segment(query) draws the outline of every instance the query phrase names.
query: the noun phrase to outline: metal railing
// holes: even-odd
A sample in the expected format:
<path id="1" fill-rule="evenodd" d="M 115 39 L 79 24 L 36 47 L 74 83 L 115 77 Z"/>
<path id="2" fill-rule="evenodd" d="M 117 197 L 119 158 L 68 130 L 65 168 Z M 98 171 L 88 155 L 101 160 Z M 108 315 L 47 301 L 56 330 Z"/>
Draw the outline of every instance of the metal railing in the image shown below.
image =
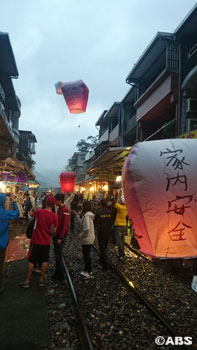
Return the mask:
<path id="1" fill-rule="evenodd" d="M 194 45 L 195 49 L 194 50 L 190 50 L 190 52 L 189 52 L 186 60 L 184 64 L 183 65 L 183 70 L 182 72 L 183 76 L 183 80 L 185 79 L 187 75 L 191 72 L 193 68 L 197 67 L 197 45 Z"/>
<path id="2" fill-rule="evenodd" d="M 143 141 L 143 142 L 147 141 L 157 134 L 158 133 L 163 130 L 170 125 L 174 123 L 175 123 L 175 119 L 172 120 L 166 124 L 162 126 L 162 127 L 157 130 L 152 134 L 149 136 L 144 140 Z"/>

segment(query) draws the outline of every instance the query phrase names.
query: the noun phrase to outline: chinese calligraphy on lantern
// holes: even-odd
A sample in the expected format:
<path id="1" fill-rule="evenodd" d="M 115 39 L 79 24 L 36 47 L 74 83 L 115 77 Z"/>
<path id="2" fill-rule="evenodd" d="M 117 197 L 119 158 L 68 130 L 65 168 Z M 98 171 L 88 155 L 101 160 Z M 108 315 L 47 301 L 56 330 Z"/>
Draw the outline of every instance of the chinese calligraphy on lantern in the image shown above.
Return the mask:
<path id="1" fill-rule="evenodd" d="M 184 172 L 185 168 L 191 165 L 186 161 L 183 150 L 181 149 L 172 150 L 168 148 L 163 152 L 160 152 L 160 156 L 165 158 L 165 169 L 164 173 L 166 174 L 166 191 L 171 191 L 174 198 L 168 201 L 168 208 L 166 212 L 177 216 L 177 221 L 174 225 L 174 219 L 172 225 L 169 216 L 169 227 L 168 232 L 169 236 L 172 241 L 180 241 L 187 240 L 187 235 L 188 229 L 192 229 L 191 223 L 188 223 L 185 214 L 185 212 L 191 208 L 190 204 L 194 200 L 194 193 L 187 193 L 189 189 L 188 183 L 188 179 Z M 179 195 L 175 192 L 179 189 Z"/>

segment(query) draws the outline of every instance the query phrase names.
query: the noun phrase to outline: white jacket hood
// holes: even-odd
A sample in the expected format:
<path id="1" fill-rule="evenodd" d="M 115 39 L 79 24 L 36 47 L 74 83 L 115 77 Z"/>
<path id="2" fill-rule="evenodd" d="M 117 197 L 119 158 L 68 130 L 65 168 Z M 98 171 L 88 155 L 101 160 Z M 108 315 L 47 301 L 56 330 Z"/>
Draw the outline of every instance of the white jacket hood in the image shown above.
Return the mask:
<path id="1" fill-rule="evenodd" d="M 85 213 L 84 216 L 88 216 L 93 219 L 94 219 L 95 216 L 96 215 L 91 212 L 89 211 Z"/>
<path id="2" fill-rule="evenodd" d="M 93 243 L 95 239 L 94 226 L 94 221 L 93 223 L 94 217 L 95 216 L 92 212 L 88 211 L 90 212 L 86 212 L 83 217 L 82 217 L 80 230 L 81 232 L 79 236 L 80 236 L 81 242 L 83 244 L 93 244 Z"/>

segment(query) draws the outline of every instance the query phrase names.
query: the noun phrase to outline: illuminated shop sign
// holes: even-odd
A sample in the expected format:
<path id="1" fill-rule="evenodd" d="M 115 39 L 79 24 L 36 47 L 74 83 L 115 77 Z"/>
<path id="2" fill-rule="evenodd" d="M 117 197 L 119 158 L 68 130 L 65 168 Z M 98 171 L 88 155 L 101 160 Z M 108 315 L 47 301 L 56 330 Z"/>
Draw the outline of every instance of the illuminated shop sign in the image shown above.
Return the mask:
<path id="1" fill-rule="evenodd" d="M 39 187 L 39 184 L 37 183 L 28 183 L 28 188 L 30 189 L 33 188 L 31 189 Z"/>
<path id="2" fill-rule="evenodd" d="M 27 174 L 25 173 L 20 173 L 16 175 L 8 173 L 9 172 L 2 172 L 1 176 L 2 180 L 2 181 L 17 182 L 22 183 L 26 182 L 27 178 Z"/>

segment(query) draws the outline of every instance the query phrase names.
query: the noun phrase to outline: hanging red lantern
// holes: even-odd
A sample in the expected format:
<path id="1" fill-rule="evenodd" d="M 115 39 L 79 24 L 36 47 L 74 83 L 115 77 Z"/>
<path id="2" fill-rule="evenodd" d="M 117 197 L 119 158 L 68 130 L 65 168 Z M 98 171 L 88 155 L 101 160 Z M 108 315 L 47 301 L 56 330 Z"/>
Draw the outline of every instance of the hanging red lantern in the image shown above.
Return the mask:
<path id="1" fill-rule="evenodd" d="M 62 172 L 59 177 L 60 177 L 60 181 L 61 191 L 65 193 L 66 192 L 73 192 L 75 187 L 75 183 L 76 175 L 74 172 Z"/>
<path id="2" fill-rule="evenodd" d="M 64 98 L 71 114 L 77 114 L 85 112 L 86 110 L 88 100 L 89 90 L 88 88 L 82 80 L 78 80 L 73 82 L 65 83 L 61 87 Z"/>

